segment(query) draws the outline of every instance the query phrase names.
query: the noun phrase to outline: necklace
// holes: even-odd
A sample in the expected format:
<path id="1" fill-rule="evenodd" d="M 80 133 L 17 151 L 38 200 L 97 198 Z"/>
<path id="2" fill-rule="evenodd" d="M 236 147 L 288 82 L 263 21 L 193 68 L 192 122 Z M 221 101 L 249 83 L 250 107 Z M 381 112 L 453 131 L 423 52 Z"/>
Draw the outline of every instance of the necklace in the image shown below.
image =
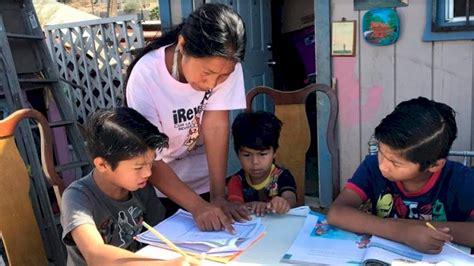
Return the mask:
<path id="1" fill-rule="evenodd" d="M 175 79 L 179 81 L 179 75 L 178 62 L 177 64 L 179 51 L 178 45 L 176 45 L 173 56 L 172 71 L 172 75 Z"/>

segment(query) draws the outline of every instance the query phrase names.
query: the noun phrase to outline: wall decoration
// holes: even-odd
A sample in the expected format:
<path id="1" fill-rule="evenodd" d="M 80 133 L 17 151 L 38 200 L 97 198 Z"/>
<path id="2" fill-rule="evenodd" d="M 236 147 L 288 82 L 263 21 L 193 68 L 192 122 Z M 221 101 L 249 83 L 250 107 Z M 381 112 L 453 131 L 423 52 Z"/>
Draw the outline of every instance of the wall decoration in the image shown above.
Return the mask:
<path id="1" fill-rule="evenodd" d="M 389 8 L 383 8 L 379 9 L 368 10 L 363 17 L 362 29 L 363 35 L 365 40 L 371 44 L 380 46 L 392 44 L 397 41 L 399 36 L 400 28 L 399 18 L 396 10 Z"/>
<path id="2" fill-rule="evenodd" d="M 348 21 L 344 19 L 341 21 L 336 21 L 332 22 L 332 32 L 331 55 L 334 56 L 355 56 L 355 46 L 356 40 L 355 42 L 356 37 L 355 33 L 356 27 L 356 21 Z"/>
<path id="3" fill-rule="evenodd" d="M 401 7 L 405 7 L 408 6 L 408 0 L 354 0 L 354 10 L 368 10 L 376 8 Z"/>

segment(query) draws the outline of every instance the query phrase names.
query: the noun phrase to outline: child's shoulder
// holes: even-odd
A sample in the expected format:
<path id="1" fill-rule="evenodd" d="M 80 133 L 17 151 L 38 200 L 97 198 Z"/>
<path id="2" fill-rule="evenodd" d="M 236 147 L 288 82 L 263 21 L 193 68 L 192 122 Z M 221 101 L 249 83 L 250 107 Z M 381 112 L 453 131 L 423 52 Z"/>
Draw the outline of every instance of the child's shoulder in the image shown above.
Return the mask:
<path id="1" fill-rule="evenodd" d="M 239 170 L 233 174 L 231 175 L 226 178 L 226 182 L 228 182 L 232 179 L 237 179 L 241 180 L 245 179 L 245 171 L 242 169 Z"/>
<path id="2" fill-rule="evenodd" d="M 76 190 L 80 190 L 83 191 L 83 190 L 88 188 L 90 185 L 94 183 L 92 176 L 92 172 L 85 176 L 72 182 L 70 185 L 68 185 L 64 192 L 65 193 Z"/>
<path id="3" fill-rule="evenodd" d="M 445 165 L 443 168 L 443 174 L 450 178 L 452 177 L 459 178 L 468 178 L 466 179 L 474 180 L 474 170 L 471 168 L 460 163 L 455 161 L 447 160 Z"/>

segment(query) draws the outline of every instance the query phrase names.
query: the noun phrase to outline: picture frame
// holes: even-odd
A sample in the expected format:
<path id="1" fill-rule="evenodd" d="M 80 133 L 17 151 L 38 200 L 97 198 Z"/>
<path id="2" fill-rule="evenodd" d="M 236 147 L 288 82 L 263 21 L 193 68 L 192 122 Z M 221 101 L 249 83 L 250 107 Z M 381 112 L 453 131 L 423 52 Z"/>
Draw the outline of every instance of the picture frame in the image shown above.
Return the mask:
<path id="1" fill-rule="evenodd" d="M 343 19 L 342 21 L 333 21 L 331 30 L 332 34 L 331 41 L 331 56 L 353 57 L 355 56 L 356 32 L 356 20 L 347 20 Z"/>

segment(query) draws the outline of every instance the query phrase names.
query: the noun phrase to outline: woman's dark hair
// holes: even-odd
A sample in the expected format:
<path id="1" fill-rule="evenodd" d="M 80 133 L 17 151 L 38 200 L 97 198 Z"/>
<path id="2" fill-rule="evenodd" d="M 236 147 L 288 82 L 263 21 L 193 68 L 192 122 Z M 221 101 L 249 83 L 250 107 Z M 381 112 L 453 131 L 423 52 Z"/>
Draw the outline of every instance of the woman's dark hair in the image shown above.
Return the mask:
<path id="1" fill-rule="evenodd" d="M 145 153 L 150 149 L 161 149 L 168 146 L 168 137 L 159 131 L 158 128 L 151 123 L 144 117 L 134 109 L 125 107 L 98 110 L 91 115 L 86 124 L 86 138 L 88 151 L 91 158 L 101 157 L 110 164 L 113 171 L 120 161 L 131 159 Z"/>
<path id="2" fill-rule="evenodd" d="M 185 43 L 183 48 L 186 55 L 199 58 L 213 56 L 220 56 L 240 62 L 243 60 L 245 54 L 246 38 L 244 22 L 238 13 L 228 6 L 221 4 L 205 4 L 190 14 L 188 18 L 181 24 L 161 37 L 148 44 L 136 57 L 127 69 L 127 73 L 126 82 L 133 68 L 139 59 L 149 52 L 169 44 L 176 43 L 179 35 L 183 36 Z"/>
<path id="3" fill-rule="evenodd" d="M 398 104 L 394 111 L 383 119 L 380 124 L 376 127 L 374 136 L 379 142 L 383 143 L 393 149 L 400 152 L 401 156 L 411 162 L 420 164 L 420 171 L 424 171 L 439 159 L 446 158 L 453 143 L 457 136 L 457 127 L 455 119 L 455 111 L 448 105 L 430 100 L 423 97 L 418 97 Z"/>
<path id="4" fill-rule="evenodd" d="M 248 112 L 240 113 L 235 119 L 232 125 L 232 132 L 234 144 L 234 148 L 237 154 L 238 154 L 240 148 L 245 147 L 257 150 L 262 150 L 269 149 L 271 146 L 276 151 L 279 146 L 278 142 L 279 140 L 282 123 L 274 114 L 267 112 L 259 111 L 254 113 Z"/>

